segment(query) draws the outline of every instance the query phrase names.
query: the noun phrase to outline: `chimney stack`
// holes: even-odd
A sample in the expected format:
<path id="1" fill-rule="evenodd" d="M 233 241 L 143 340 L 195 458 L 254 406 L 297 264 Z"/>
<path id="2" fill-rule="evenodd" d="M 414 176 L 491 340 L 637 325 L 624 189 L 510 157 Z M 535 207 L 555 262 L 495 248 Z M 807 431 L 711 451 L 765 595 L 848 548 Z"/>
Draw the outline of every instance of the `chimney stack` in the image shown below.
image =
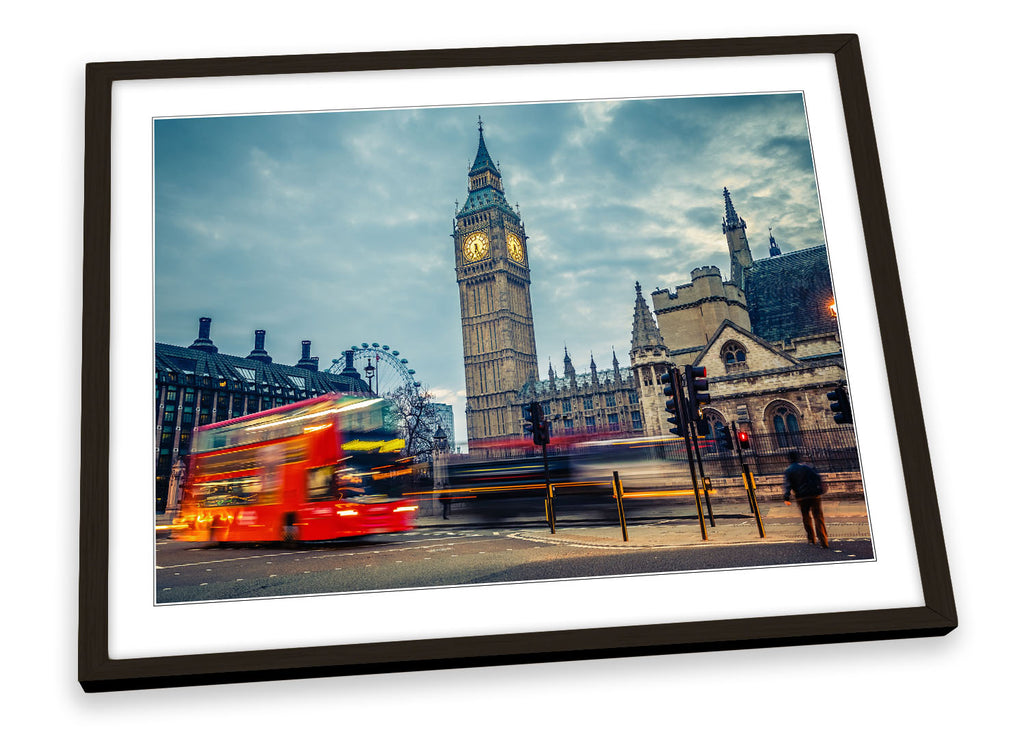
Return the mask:
<path id="1" fill-rule="evenodd" d="M 302 341 L 301 358 L 295 367 L 304 368 L 313 371 L 318 371 L 318 357 L 311 357 L 310 354 L 311 341 L 307 340 Z"/>
<path id="2" fill-rule="evenodd" d="M 219 351 L 210 338 L 211 317 L 201 317 L 199 323 L 199 334 L 197 338 L 189 347 L 195 350 L 199 350 L 210 353 L 216 353 Z"/>
<path id="3" fill-rule="evenodd" d="M 271 363 L 272 359 L 264 348 L 266 330 L 255 330 L 255 345 L 253 350 L 247 357 L 248 359 L 255 360 L 265 363 Z"/>

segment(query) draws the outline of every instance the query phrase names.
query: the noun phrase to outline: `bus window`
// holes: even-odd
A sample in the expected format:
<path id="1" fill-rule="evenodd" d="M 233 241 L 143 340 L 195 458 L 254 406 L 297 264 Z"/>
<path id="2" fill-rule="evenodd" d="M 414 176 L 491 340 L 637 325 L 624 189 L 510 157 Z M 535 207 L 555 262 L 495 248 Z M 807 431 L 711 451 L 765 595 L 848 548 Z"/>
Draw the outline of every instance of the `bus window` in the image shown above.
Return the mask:
<path id="1" fill-rule="evenodd" d="M 336 486 L 334 482 L 334 466 L 328 466 L 309 469 L 307 473 L 307 501 L 331 501 L 339 498 L 336 493 Z"/>
<path id="2" fill-rule="evenodd" d="M 200 505 L 207 507 L 249 506 L 268 502 L 261 498 L 261 485 L 258 477 L 247 477 L 233 479 L 226 481 L 203 484 L 197 490 L 200 496 Z"/>

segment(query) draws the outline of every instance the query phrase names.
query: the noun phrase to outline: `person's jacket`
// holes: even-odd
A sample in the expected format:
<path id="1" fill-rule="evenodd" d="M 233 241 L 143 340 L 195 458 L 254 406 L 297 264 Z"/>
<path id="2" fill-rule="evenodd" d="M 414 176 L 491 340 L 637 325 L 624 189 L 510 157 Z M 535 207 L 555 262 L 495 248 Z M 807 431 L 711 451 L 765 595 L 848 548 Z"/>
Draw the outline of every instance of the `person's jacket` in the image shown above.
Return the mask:
<path id="1" fill-rule="evenodd" d="M 824 491 L 819 474 L 814 469 L 799 463 L 793 463 L 784 471 L 784 499 L 788 501 L 791 491 L 797 499 L 820 496 Z"/>

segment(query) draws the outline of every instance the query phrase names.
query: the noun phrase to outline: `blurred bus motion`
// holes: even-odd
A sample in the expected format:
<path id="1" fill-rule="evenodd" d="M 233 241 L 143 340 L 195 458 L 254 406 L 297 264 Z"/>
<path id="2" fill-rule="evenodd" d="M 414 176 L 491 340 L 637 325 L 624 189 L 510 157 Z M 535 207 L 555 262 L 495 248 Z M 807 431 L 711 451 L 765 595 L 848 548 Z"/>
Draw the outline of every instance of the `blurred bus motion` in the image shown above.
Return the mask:
<path id="1" fill-rule="evenodd" d="M 655 491 L 669 487 L 677 487 L 680 474 L 685 473 L 685 479 L 689 481 L 686 450 L 684 441 L 675 436 L 637 437 L 584 442 L 579 445 L 573 455 L 573 475 L 575 481 L 610 484 L 613 473 L 617 471 L 624 488 L 631 490 Z"/>
<path id="2" fill-rule="evenodd" d="M 404 497 L 415 483 L 411 459 L 401 458 L 405 444 L 399 435 L 395 406 L 383 399 L 331 394 L 196 429 L 179 518 L 174 519 L 174 537 L 181 540 L 227 542 L 310 541 L 413 529 L 418 506 Z"/>
<path id="3" fill-rule="evenodd" d="M 552 486 L 558 513 L 584 513 L 589 518 L 605 520 L 616 516 L 612 485 L 613 473 L 617 471 L 624 488 L 636 497 L 651 498 L 678 496 L 682 492 L 692 492 L 685 446 L 677 436 L 609 438 L 599 440 L 554 438 L 548 454 L 548 477 Z M 530 439 L 505 441 L 502 446 L 488 448 L 495 455 L 506 454 L 504 458 L 453 458 L 446 464 L 444 486 L 438 497 L 444 504 L 455 505 L 459 518 L 506 518 L 543 512 L 546 481 L 543 457 Z"/>

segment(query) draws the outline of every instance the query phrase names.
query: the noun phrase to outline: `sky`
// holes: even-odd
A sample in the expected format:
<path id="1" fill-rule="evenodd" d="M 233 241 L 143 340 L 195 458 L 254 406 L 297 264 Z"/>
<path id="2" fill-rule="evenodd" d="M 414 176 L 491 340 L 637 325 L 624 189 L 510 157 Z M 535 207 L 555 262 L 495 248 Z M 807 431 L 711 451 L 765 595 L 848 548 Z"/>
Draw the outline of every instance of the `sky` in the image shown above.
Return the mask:
<path id="1" fill-rule="evenodd" d="M 784 252 L 825 243 L 806 118 L 800 93 L 706 97 L 161 119 L 154 122 L 155 204 L 155 334 L 158 342 L 187 346 L 197 337 L 199 317 L 212 318 L 211 338 L 222 354 L 246 356 L 253 348 L 255 329 L 266 330 L 266 349 L 276 363 L 295 364 L 307 339 L 322 371 L 353 345 L 378 342 L 397 350 L 437 401 L 454 405 L 457 443 L 465 440 L 465 387 L 452 223 L 467 194 L 467 172 L 479 145 L 478 117 L 490 156 L 499 164 L 508 202 L 519 207 L 526 231 L 539 370 L 546 378 L 549 359 L 560 376 L 566 349 L 578 371 L 588 370 L 592 355 L 599 369 L 611 369 L 613 349 L 624 369 L 628 366 L 636 280 L 650 303 L 650 292 L 689 283 L 691 269 L 715 264 L 728 279 L 729 259 L 721 224 L 724 213 L 723 188 L 728 188 L 756 259 L 768 257 L 769 227 Z"/>

